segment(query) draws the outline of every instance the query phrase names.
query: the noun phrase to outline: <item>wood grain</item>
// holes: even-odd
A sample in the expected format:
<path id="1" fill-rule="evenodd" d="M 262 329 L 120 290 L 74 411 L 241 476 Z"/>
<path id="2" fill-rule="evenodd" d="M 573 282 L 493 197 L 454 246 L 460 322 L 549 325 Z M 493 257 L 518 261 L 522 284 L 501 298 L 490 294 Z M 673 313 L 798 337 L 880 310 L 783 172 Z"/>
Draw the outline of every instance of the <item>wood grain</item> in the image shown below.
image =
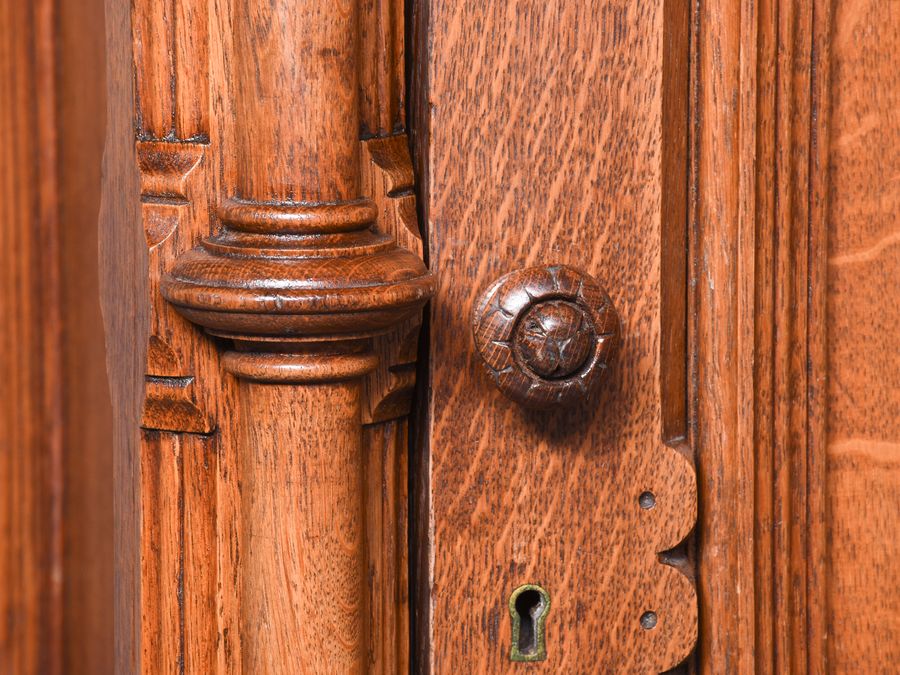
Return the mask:
<path id="1" fill-rule="evenodd" d="M 663 401 L 663 435 L 667 443 L 676 444 L 685 441 L 688 435 L 688 361 L 686 357 L 688 346 L 688 231 L 689 187 L 688 172 L 690 133 L 689 117 L 691 36 L 691 9 L 688 3 L 677 0 L 664 0 L 664 29 L 662 49 L 662 91 L 664 116 L 662 123 L 661 212 L 661 278 L 668 280 L 661 288 L 660 376 Z"/>
<path id="2" fill-rule="evenodd" d="M 136 127 L 139 138 L 166 140 L 186 139 L 201 140 L 208 137 L 209 117 L 208 57 L 209 49 L 209 3 L 201 0 L 136 0 L 132 5 L 132 16 L 135 71 Z"/>
<path id="3" fill-rule="evenodd" d="M 369 610 L 369 653 L 368 672 L 373 675 L 410 672 L 409 575 L 408 552 L 408 455 L 409 449 L 408 420 L 402 418 L 364 427 L 364 444 L 367 461 L 365 486 L 367 491 L 366 508 L 366 527 L 368 552 Z"/>
<path id="4" fill-rule="evenodd" d="M 372 136 L 384 137 L 403 131 L 405 124 L 405 93 L 406 89 L 405 66 L 405 34 L 406 30 L 405 13 L 405 3 L 401 0 L 362 0 L 359 4 L 359 34 L 360 53 L 358 59 L 360 98 L 361 135 L 365 138 Z"/>
<path id="5" fill-rule="evenodd" d="M 758 672 L 892 672 L 896 659 L 897 595 L 876 590 L 896 587 L 894 524 L 882 516 L 890 510 L 897 479 L 895 452 L 897 392 L 896 322 L 881 301 L 896 289 L 894 168 L 898 147 L 895 8 L 887 3 L 770 2 L 707 6 L 698 16 L 697 205 L 691 245 L 697 252 L 695 277 L 698 465 L 707 485 L 698 544 L 702 630 L 698 664 L 703 673 L 734 669 Z"/>
<path id="6" fill-rule="evenodd" d="M 140 221 L 129 212 L 120 233 L 106 232 L 108 246 L 133 247 L 138 230 L 147 256 L 130 273 L 145 284 L 128 299 L 149 317 L 149 333 L 137 334 L 145 353 L 139 466 L 126 466 L 119 483 L 140 486 L 140 500 L 127 505 L 130 523 L 141 522 L 118 552 L 140 569 L 122 595 L 139 600 L 140 617 L 120 635 L 128 672 L 158 672 L 181 668 L 194 672 L 398 672 L 409 659 L 406 562 L 406 422 L 413 383 L 419 311 L 433 284 L 422 263 L 408 148 L 403 131 L 403 3 L 377 2 L 305 3 L 221 0 L 204 2 L 133 2 L 131 32 L 113 23 L 111 37 L 129 44 L 136 74 L 133 160 L 140 173 Z M 119 365 L 112 378 L 121 386 L 133 373 Z M 384 135 L 360 142 L 360 127 Z M 123 110 L 121 89 L 110 92 Z"/>
<path id="7" fill-rule="evenodd" d="M 363 416 L 366 463 L 366 521 L 369 587 L 369 644 L 368 671 L 374 675 L 409 672 L 411 660 L 410 628 L 409 501 L 409 421 L 416 376 L 419 340 L 422 317 L 419 313 L 387 333 L 374 339 L 373 350 L 379 357 L 378 367 L 366 378 Z M 423 245 L 416 206 L 415 181 L 405 125 L 406 113 L 406 4 L 400 0 L 363 0 L 360 4 L 360 44 L 359 67 L 361 136 L 362 192 L 372 198 L 378 210 L 377 229 L 393 236 L 400 246 L 424 258 Z"/>
<path id="8" fill-rule="evenodd" d="M 63 605 L 63 435 L 62 418 L 60 268 L 57 157 L 54 2 L 31 3 L 4 3 L 0 11 L 0 84 L 3 101 L 0 123 L 5 135 L 0 152 L 0 201 L 3 216 L 0 225 L 0 303 L 6 328 L 0 338 L 0 521 L 0 671 L 12 673 L 62 673 Z"/>
<path id="9" fill-rule="evenodd" d="M 431 317 L 431 350 L 415 473 L 415 513 L 406 515 L 407 422 L 419 324 L 414 307 L 428 294 L 427 280 L 402 292 L 384 280 L 424 280 L 410 158 L 406 151 L 403 2 L 384 0 L 294 5 L 249 0 L 138 2 L 131 11 L 108 2 L 111 101 L 103 246 L 103 292 L 116 427 L 120 670 L 224 672 L 310 668 L 403 672 L 409 665 L 405 523 L 414 520 L 417 664 L 419 672 L 510 670 L 509 595 L 523 583 L 539 583 L 551 593 L 546 660 L 527 667 L 552 672 L 658 672 L 684 659 L 698 631 L 690 572 L 696 561 L 700 639 L 693 666 L 701 672 L 889 672 L 897 658 L 896 550 L 896 323 L 888 301 L 896 286 L 897 16 L 888 0 L 724 2 L 543 3 L 513 0 L 484 7 L 448 0 L 413 2 L 413 130 L 429 259 L 442 275 Z M 534 264 L 575 264 L 603 282 L 623 316 L 623 351 L 593 407 L 553 414 L 522 412 L 498 395 L 480 372 L 467 324 L 476 297 L 502 274 Z M 328 566 L 319 586 L 352 611 L 311 616 L 301 567 Z M 158 294 L 178 257 L 181 287 L 168 293 L 185 315 L 221 335 L 213 340 L 176 313 Z M 333 495 L 342 495 L 346 542 L 306 515 L 328 515 Z M 319 429 L 341 436 L 342 480 L 325 461 Z M 701 489 L 699 526 L 690 549 L 678 545 L 692 525 L 696 500 L 691 460 L 696 460 Z M 302 419 L 307 433 L 277 411 L 330 409 Z M 316 494 L 313 507 L 282 527 L 282 517 Z M 342 338 L 330 347 L 298 345 L 297 339 Z M 329 479 L 302 490 L 313 468 Z M 318 262 L 339 250 L 350 253 L 342 263 Z M 299 550 L 310 533 L 322 546 Z"/>
<path id="10" fill-rule="evenodd" d="M 367 647 L 365 575 L 365 524 L 362 499 L 363 489 L 362 436 L 360 432 L 360 382 L 346 382 L 301 386 L 241 382 L 243 432 L 249 436 L 240 446 L 237 464 L 242 479 L 241 494 L 242 539 L 238 544 L 242 553 L 241 620 L 242 670 L 255 673 L 321 672 L 364 673 Z M 305 413 L 324 404 L 333 412 L 327 417 Z"/>
<path id="11" fill-rule="evenodd" d="M 146 251 L 145 295 L 132 300 L 149 310 L 149 333 L 142 346 L 145 352 L 141 433 L 139 529 L 141 621 L 133 649 L 140 654 L 140 672 L 155 673 L 185 668 L 190 672 L 210 672 L 216 663 L 218 635 L 216 613 L 216 499 L 217 437 L 205 436 L 216 429 L 210 382 L 218 368 L 210 347 L 195 329 L 160 297 L 159 284 L 172 259 L 196 245 L 210 230 L 207 194 L 211 182 L 206 155 L 210 130 L 209 96 L 208 19 L 204 3 L 187 2 L 139 3 L 132 3 L 132 32 L 129 36 L 138 86 L 135 92 L 135 164 L 140 173 L 140 221 L 136 224 Z"/>
<path id="12" fill-rule="evenodd" d="M 147 246 L 141 221 L 140 182 L 134 139 L 133 64 L 130 14 L 128 6 L 115 0 L 105 2 L 107 114 L 103 164 L 103 180 L 99 229 L 100 295 L 106 341 L 107 372 L 113 417 L 113 479 L 115 522 L 115 575 L 114 580 L 115 672 L 141 673 L 141 604 L 136 599 L 142 597 L 141 572 L 141 442 L 140 421 L 151 323 L 147 272 L 149 264 Z"/>
<path id="13" fill-rule="evenodd" d="M 812 122 L 824 114 L 814 93 L 826 71 L 819 45 L 828 16 L 809 3 L 766 2 L 758 3 L 710 3 L 697 14 L 695 89 L 696 93 L 694 152 L 695 210 L 689 240 L 692 257 L 691 336 L 695 382 L 693 398 L 694 436 L 703 491 L 697 552 L 703 626 L 696 664 L 702 672 L 824 672 L 823 541 L 823 494 L 821 438 L 816 426 L 823 409 L 817 390 L 824 363 L 812 332 L 824 308 L 810 287 L 825 243 L 813 198 L 822 169 L 815 164 L 814 148 L 824 140 Z"/>
<path id="14" fill-rule="evenodd" d="M 373 351 L 379 356 L 379 365 L 366 377 L 363 415 L 365 454 L 368 458 L 366 482 L 366 524 L 368 555 L 370 631 L 369 648 L 369 673 L 408 672 L 411 657 L 408 541 L 409 419 L 415 384 L 421 314 L 410 318 L 388 333 L 373 339 Z M 423 256 L 423 245 L 417 219 L 411 158 L 405 133 L 362 141 L 361 152 L 363 193 L 371 196 L 378 210 L 377 229 L 392 235 L 403 248 Z"/>
<path id="15" fill-rule="evenodd" d="M 900 7 L 894 2 L 872 0 L 857 2 L 835 2 L 831 43 L 830 121 L 828 154 L 827 341 L 827 453 L 828 563 L 828 668 L 833 672 L 891 673 L 900 659 L 900 526 L 896 517 L 900 484 L 900 316 L 896 301 L 900 283 L 900 183 L 900 57 Z"/>
<path id="16" fill-rule="evenodd" d="M 75 40 L 75 34 L 102 17 L 102 3 L 43 2 L 0 9 L 4 29 L 0 75 L 4 103 L 3 244 L 4 293 L 2 304 L 8 315 L 0 401 L 4 452 L 0 472 L 0 492 L 7 497 L 0 509 L 4 547 L 3 580 L 0 584 L 0 669 L 4 672 L 112 672 L 112 564 L 111 417 L 106 384 L 104 347 L 97 292 L 97 220 L 104 98 L 103 91 L 103 34 Z"/>
<path id="17" fill-rule="evenodd" d="M 233 71 L 230 94 L 237 122 L 234 126 L 236 159 L 232 176 L 238 198 L 265 200 L 334 201 L 352 200 L 359 197 L 359 165 L 358 78 L 356 61 L 358 0 L 338 0 L 328 3 L 266 3 L 255 0 L 233 0 L 231 8 L 234 34 Z"/>
<path id="18" fill-rule="evenodd" d="M 56 2 L 56 35 L 58 155 L 62 353 L 64 470 L 64 617 L 63 672 L 74 674 L 104 675 L 113 672 L 113 542 L 112 417 L 105 361 L 105 343 L 99 297 L 98 231 L 103 143 L 106 116 L 104 18 L 103 0 Z"/>
<path id="19" fill-rule="evenodd" d="M 756 147 L 755 81 L 757 50 L 756 10 L 753 3 L 711 2 L 699 9 L 698 109 L 704 120 L 696 141 L 697 180 L 699 185 L 692 245 L 695 253 L 694 339 L 697 351 L 695 366 L 695 402 L 698 479 L 704 487 L 699 518 L 698 582 L 701 595 L 701 630 L 698 659 L 702 672 L 752 672 L 754 651 L 754 550 L 745 543 L 753 541 L 754 512 L 744 506 L 753 501 L 754 472 L 753 425 L 753 351 L 755 214 L 753 153 Z"/>
<path id="20" fill-rule="evenodd" d="M 545 3 L 512 0 L 480 6 L 469 3 L 431 2 L 419 15 L 417 58 L 425 58 L 414 128 L 426 183 L 423 192 L 430 263 L 441 272 L 431 314 L 426 443 L 432 455 L 421 463 L 430 480 L 418 495 L 420 532 L 431 537 L 431 550 L 421 557 L 418 591 L 426 597 L 417 616 L 420 672 L 513 672 L 521 666 L 510 661 L 509 595 L 522 584 L 537 583 L 549 592 L 552 609 L 546 623 L 546 660 L 527 664 L 534 672 L 659 672 L 675 666 L 690 653 L 697 633 L 695 592 L 689 579 L 671 566 L 659 564 L 658 554 L 677 545 L 692 527 L 696 504 L 693 470 L 687 458 L 663 444 L 660 358 L 661 288 L 671 280 L 661 277 L 663 77 L 662 47 L 666 16 L 661 3 Z M 609 292 L 622 319 L 622 351 L 592 406 L 554 414 L 527 413 L 498 393 L 482 370 L 466 325 L 477 297 L 502 274 L 533 265 L 568 263 L 594 276 Z M 643 510 L 638 499 L 645 490 L 655 493 L 656 508 Z M 659 619 L 653 629 L 643 629 L 640 618 L 651 609 Z"/>

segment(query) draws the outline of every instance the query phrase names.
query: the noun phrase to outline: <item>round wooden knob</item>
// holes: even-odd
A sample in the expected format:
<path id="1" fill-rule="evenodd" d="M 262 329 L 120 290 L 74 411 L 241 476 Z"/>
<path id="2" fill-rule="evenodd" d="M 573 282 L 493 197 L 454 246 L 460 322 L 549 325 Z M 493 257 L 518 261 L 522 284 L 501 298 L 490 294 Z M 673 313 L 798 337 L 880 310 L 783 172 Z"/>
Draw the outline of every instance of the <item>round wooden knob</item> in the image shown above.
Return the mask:
<path id="1" fill-rule="evenodd" d="M 598 386 L 617 346 L 619 337 L 619 319 L 612 302 L 603 288 L 590 276 L 569 265 L 531 267 L 510 273 L 497 280 L 481 297 L 475 309 L 473 328 L 476 345 L 488 372 L 502 392 L 511 399 L 529 408 L 546 408 L 572 405 L 588 399 Z"/>

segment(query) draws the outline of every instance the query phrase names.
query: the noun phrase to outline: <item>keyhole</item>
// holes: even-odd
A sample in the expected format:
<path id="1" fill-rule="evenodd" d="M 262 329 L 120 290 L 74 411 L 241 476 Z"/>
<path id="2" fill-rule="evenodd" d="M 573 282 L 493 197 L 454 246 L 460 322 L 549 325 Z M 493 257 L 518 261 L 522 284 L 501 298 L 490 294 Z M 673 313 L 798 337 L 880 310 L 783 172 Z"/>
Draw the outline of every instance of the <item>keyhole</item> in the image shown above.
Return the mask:
<path id="1" fill-rule="evenodd" d="M 540 661 L 546 659 L 546 651 L 544 626 L 550 604 L 549 596 L 545 590 L 539 586 L 529 584 L 520 587 L 515 590 L 510 598 L 509 606 L 512 619 L 512 647 L 510 657 L 512 661 Z"/>
<path id="2" fill-rule="evenodd" d="M 542 598 L 536 590 L 526 590 L 517 597 L 515 605 L 520 621 L 520 628 L 518 645 L 520 651 L 524 654 L 533 654 L 537 648 L 535 640 L 535 618 L 539 615 L 542 608 Z"/>

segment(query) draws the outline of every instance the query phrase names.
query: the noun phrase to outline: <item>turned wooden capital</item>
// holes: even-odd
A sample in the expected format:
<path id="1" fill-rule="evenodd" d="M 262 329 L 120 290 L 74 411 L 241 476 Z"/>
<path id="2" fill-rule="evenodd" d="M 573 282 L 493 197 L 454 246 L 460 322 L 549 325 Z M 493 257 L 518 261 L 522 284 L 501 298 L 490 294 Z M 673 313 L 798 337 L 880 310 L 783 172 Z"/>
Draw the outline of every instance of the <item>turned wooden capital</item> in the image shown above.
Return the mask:
<path id="1" fill-rule="evenodd" d="M 433 278 L 417 255 L 398 247 L 392 237 L 371 230 L 374 207 L 368 200 L 337 204 L 251 204 L 228 201 L 219 211 L 224 230 L 181 257 L 162 283 L 162 294 L 188 319 L 217 335 L 241 339 L 266 336 L 302 341 L 365 338 L 379 334 L 419 311 L 433 292 Z"/>
<path id="2" fill-rule="evenodd" d="M 134 610 L 126 645 L 146 672 L 238 672 L 258 674 L 400 672 L 409 661 L 406 530 L 407 420 L 415 377 L 420 309 L 433 292 L 434 280 L 423 263 L 408 142 L 403 132 L 403 6 L 400 0 L 374 3 L 357 0 L 132 0 L 130 21 L 121 21 L 133 58 L 136 138 L 151 311 L 141 441 L 127 495 L 150 505 L 134 515 L 133 590 Z M 124 226 L 115 233 L 125 241 L 133 234 Z"/>
<path id="3" fill-rule="evenodd" d="M 162 294 L 182 315 L 212 333 L 245 341 L 264 336 L 299 342 L 363 339 L 382 333 L 418 312 L 433 292 L 433 278 L 417 255 L 399 247 L 391 236 L 372 230 L 377 214 L 375 203 L 361 192 L 357 58 L 358 0 L 320 0 L 298 3 L 281 0 L 234 0 L 231 84 L 234 129 L 225 170 L 230 197 L 218 205 L 216 216 L 223 229 L 180 258 L 161 282 Z"/>

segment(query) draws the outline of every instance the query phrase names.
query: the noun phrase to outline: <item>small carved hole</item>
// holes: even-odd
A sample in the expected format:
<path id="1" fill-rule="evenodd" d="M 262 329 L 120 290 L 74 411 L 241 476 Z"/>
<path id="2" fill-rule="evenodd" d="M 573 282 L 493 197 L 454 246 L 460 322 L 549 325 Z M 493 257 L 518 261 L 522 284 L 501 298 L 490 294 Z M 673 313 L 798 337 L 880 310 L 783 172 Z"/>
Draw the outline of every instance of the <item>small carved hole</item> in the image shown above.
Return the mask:
<path id="1" fill-rule="evenodd" d="M 658 618 L 656 613 L 651 611 L 646 611 L 640 618 L 640 623 L 642 628 L 646 630 L 650 630 L 656 627 L 658 622 Z"/>
<path id="2" fill-rule="evenodd" d="M 513 623 L 512 630 L 512 646 L 510 657 L 512 661 L 530 662 L 545 660 L 546 654 L 544 624 L 550 605 L 549 596 L 545 590 L 538 586 L 532 585 L 524 585 L 514 591 L 510 599 L 510 611 Z"/>
<path id="3" fill-rule="evenodd" d="M 656 505 L 656 499 L 654 493 L 649 491 L 645 491 L 640 495 L 638 500 L 639 504 L 642 509 L 647 510 L 653 509 Z"/>

